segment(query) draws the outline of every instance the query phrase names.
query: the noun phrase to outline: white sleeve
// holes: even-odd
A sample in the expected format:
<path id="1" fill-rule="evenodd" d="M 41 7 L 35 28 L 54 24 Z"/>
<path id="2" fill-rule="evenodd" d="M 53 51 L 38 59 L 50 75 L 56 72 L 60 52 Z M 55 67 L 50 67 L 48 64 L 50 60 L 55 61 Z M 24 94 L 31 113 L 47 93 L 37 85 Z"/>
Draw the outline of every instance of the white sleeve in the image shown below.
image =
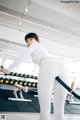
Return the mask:
<path id="1" fill-rule="evenodd" d="M 33 44 L 28 47 L 19 57 L 17 57 L 15 61 L 6 69 L 11 70 L 12 70 L 12 69 L 17 67 L 20 63 L 24 62 L 31 54 L 32 52 L 33 54 L 33 52 L 36 48 L 36 44 L 33 43 Z"/>

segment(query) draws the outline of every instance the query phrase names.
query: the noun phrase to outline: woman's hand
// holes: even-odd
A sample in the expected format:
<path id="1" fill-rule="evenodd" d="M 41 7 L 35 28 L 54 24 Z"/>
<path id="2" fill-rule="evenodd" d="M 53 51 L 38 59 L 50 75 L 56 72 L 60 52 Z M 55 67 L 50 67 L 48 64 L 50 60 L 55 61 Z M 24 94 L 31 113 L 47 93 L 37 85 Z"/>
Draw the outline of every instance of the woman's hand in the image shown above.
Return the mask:
<path id="1" fill-rule="evenodd" d="M 9 70 L 5 68 L 1 68 L 0 71 L 4 73 L 4 74 L 8 74 L 9 72 Z"/>

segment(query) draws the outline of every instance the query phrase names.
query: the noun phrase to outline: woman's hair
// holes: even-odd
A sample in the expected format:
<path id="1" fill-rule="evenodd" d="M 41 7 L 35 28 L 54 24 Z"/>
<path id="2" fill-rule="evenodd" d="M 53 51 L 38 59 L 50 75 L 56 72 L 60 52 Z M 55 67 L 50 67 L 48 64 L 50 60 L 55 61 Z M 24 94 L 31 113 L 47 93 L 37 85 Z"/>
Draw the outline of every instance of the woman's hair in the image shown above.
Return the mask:
<path id="1" fill-rule="evenodd" d="M 25 41 L 30 38 L 35 38 L 36 41 L 39 42 L 39 39 L 37 34 L 35 33 L 28 33 L 25 37 Z"/>

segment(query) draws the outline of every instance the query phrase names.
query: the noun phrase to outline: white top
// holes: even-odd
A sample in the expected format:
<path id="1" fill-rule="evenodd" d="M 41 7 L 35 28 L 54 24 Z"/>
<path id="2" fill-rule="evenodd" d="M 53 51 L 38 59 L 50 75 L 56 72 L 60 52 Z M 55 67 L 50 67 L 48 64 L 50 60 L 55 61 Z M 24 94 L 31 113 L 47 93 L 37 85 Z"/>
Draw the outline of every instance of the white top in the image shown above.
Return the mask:
<path id="1" fill-rule="evenodd" d="M 39 65 L 42 58 L 43 59 L 45 57 L 50 57 L 50 55 L 46 49 L 43 47 L 45 46 L 43 46 L 39 43 L 37 41 L 33 43 L 19 56 L 11 65 L 10 65 L 8 69 L 11 70 L 16 67 L 21 63 L 24 62 L 31 54 L 32 60 L 34 63 Z"/>

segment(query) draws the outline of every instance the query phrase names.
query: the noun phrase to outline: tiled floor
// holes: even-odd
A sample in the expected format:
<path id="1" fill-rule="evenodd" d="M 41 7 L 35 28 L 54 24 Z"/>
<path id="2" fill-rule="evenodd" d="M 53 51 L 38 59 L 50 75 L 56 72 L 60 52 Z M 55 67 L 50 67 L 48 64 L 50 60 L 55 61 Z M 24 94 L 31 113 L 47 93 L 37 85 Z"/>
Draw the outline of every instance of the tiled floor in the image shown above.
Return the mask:
<path id="1" fill-rule="evenodd" d="M 0 118 L 1 116 L 1 115 L 5 115 L 6 117 L 6 119 L 0 119 L 1 120 L 34 120 L 32 119 L 36 120 L 39 120 L 39 113 L 35 114 L 37 113 L 16 113 L 18 112 L 14 113 L 10 113 L 10 112 L 7 113 L 3 112 L 5 113 L 0 113 Z M 66 114 L 65 116 L 65 120 L 80 120 L 80 115 L 78 114 L 79 115 L 75 114 Z M 54 116 L 55 115 L 51 114 L 51 120 L 54 120 Z"/>

